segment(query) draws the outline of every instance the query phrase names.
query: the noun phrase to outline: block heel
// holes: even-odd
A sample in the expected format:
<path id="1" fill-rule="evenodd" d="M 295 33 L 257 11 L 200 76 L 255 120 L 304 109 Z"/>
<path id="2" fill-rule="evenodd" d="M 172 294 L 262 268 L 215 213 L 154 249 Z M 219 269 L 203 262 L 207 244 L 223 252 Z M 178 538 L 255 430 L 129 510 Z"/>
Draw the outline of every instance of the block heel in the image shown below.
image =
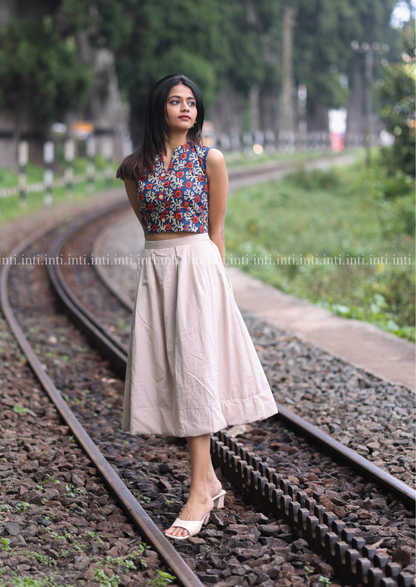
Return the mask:
<path id="1" fill-rule="evenodd" d="M 221 490 L 219 494 L 214 497 L 213 496 L 214 507 L 219 509 L 224 507 L 224 500 L 226 492 L 223 490 Z"/>

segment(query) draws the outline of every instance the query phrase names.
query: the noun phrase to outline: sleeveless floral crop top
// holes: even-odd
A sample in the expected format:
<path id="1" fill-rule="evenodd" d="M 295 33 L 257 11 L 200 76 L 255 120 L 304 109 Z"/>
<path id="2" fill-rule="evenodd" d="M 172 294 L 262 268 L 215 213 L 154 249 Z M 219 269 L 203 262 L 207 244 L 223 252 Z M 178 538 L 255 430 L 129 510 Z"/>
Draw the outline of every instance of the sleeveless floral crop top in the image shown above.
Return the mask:
<path id="1" fill-rule="evenodd" d="M 208 231 L 208 182 L 206 174 L 206 161 L 209 148 L 186 143 L 175 148 L 167 171 L 166 172 L 161 149 L 157 154 L 152 173 L 140 175 L 138 182 L 138 195 L 140 210 L 146 233 L 184 232 L 199 233 L 204 233 Z"/>

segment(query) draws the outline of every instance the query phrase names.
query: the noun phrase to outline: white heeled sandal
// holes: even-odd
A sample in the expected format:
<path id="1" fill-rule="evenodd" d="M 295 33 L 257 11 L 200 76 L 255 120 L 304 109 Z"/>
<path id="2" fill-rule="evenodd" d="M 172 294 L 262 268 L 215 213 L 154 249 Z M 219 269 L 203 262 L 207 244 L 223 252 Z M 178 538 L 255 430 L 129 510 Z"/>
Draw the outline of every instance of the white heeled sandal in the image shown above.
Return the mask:
<path id="1" fill-rule="evenodd" d="M 177 536 L 164 532 L 165 536 L 177 540 L 184 540 L 190 537 L 198 534 L 201 530 L 203 525 L 205 525 L 208 523 L 210 516 L 210 511 L 205 516 L 202 521 L 188 521 L 182 520 L 178 518 L 174 521 L 171 527 L 179 527 L 187 530 L 189 534 L 182 536 Z M 217 495 L 213 497 L 214 507 L 217 508 L 224 508 L 224 499 L 226 492 L 225 490 L 221 490 Z"/>
<path id="2" fill-rule="evenodd" d="M 196 535 L 201 531 L 202 526 L 207 524 L 209 520 L 210 516 L 210 511 L 205 516 L 202 521 L 188 521 L 182 520 L 178 518 L 174 521 L 171 527 L 179 527 L 184 529 L 188 531 L 188 534 L 184 536 L 177 536 L 169 534 L 165 530 L 164 534 L 169 538 L 176 540 L 184 540 Z"/>

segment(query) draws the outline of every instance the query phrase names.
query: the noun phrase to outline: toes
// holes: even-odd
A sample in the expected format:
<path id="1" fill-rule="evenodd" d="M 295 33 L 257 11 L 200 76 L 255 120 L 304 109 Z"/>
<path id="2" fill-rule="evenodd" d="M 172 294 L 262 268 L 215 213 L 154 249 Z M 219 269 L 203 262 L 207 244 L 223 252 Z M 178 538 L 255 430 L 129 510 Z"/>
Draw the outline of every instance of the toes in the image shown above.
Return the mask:
<path id="1" fill-rule="evenodd" d="M 182 529 L 182 528 L 174 526 L 166 530 L 164 530 L 164 533 L 169 535 L 171 536 L 186 537 L 190 534 L 189 533 L 186 529 Z"/>

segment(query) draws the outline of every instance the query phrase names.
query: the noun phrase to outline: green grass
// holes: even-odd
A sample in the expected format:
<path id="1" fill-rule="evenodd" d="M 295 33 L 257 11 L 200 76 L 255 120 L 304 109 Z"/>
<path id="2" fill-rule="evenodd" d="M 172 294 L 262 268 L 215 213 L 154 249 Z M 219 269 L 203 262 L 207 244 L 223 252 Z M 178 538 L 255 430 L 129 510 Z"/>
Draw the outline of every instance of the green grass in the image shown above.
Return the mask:
<path id="1" fill-rule="evenodd" d="M 369 172 L 361 161 L 351 166 L 327 171 L 307 171 L 301 167 L 294 173 L 282 180 L 242 189 L 229 198 L 226 221 L 227 262 L 274 286 L 287 293 L 328 308 L 343 316 L 367 321 L 408 340 L 415 341 L 414 314 L 414 187 L 411 179 L 398 173 L 395 177 L 387 177 L 377 163 Z"/>
<path id="2" fill-rule="evenodd" d="M 0 199 L 0 223 L 11 220 L 22 215 L 27 215 L 45 206 L 43 200 L 44 192 L 27 193 L 26 202 L 23 206 L 18 195 L 5 197 Z M 68 195 L 64 187 L 56 188 L 53 189 L 53 203 L 82 200 L 91 193 L 86 183 L 75 184 L 72 194 Z M 109 188 L 114 188 L 118 186 L 124 187 L 115 180 L 109 186 L 105 180 L 99 180 L 94 183 L 94 192 L 102 191 Z"/>
<path id="3" fill-rule="evenodd" d="M 44 206 L 43 198 L 45 192 L 27 193 L 25 202 L 21 203 L 19 195 L 7 196 L 0 199 L 0 223 L 11 220 L 18 216 L 27 215 Z M 114 162 L 113 166 L 114 172 L 114 179 L 109 182 L 104 179 L 95 181 L 92 190 L 90 185 L 86 182 L 74 184 L 71 195 L 68 195 L 65 187 L 53 188 L 53 203 L 68 201 L 75 201 L 83 199 L 93 191 L 102 191 L 109 188 L 122 187 L 122 183 L 115 179 L 115 174 L 118 164 Z M 18 186 L 18 175 L 5 168 L 0 168 L 0 189 L 10 187 Z M 30 184 L 43 181 L 43 168 L 29 163 L 27 171 L 27 183 Z M 87 158 L 79 158 L 74 161 L 74 175 L 80 175 L 86 173 L 87 163 Z M 104 170 L 106 165 L 106 160 L 100 156 L 95 157 L 95 170 L 99 172 Z M 55 173 L 55 178 L 60 177 Z"/>
<path id="4" fill-rule="evenodd" d="M 287 153 L 280 151 L 270 153 L 264 150 L 262 154 L 258 155 L 253 152 L 247 155 L 245 152 L 238 151 L 232 152 L 224 152 L 224 157 L 229 171 L 234 171 L 240 169 L 258 165 L 277 163 L 284 161 L 294 161 L 300 163 L 304 161 L 323 157 L 328 158 L 334 158 L 339 155 L 331 150 L 323 151 L 300 151 L 293 153 Z M 358 153 L 363 150 L 360 148 L 347 148 L 342 154 Z"/>

